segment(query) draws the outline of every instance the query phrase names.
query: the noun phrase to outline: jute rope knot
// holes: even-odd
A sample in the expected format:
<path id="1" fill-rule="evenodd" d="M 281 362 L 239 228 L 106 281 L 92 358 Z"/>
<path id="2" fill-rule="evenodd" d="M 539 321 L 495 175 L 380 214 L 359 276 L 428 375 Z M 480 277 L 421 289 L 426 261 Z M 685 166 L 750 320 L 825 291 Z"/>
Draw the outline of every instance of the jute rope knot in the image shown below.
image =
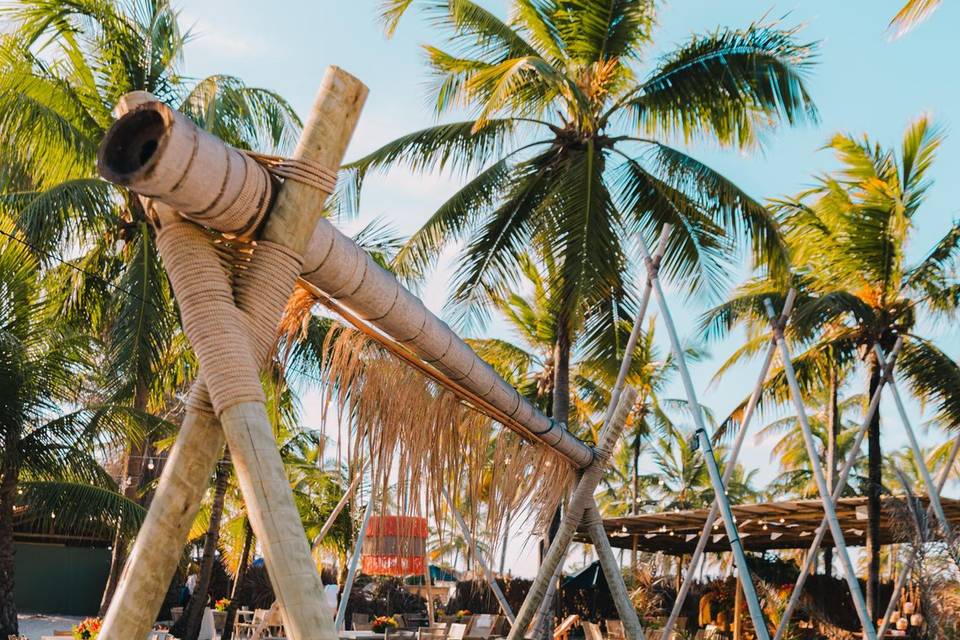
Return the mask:
<path id="1" fill-rule="evenodd" d="M 327 194 L 333 193 L 337 180 L 337 172 L 326 167 L 320 163 L 304 159 L 296 159 L 244 150 L 243 152 L 265 168 L 273 175 L 283 179 L 293 180 L 318 189 Z"/>

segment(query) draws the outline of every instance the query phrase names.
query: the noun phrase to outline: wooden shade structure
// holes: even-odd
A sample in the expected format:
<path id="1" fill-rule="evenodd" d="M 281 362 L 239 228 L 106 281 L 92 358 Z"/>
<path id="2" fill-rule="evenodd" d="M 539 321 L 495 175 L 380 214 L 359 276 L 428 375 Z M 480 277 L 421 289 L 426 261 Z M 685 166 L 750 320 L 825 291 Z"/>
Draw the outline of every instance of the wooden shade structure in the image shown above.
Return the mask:
<path id="1" fill-rule="evenodd" d="M 821 500 L 798 500 L 733 506 L 733 511 L 744 548 L 749 551 L 808 548 L 816 529 L 822 522 L 824 513 Z M 638 549 L 652 552 L 661 551 L 670 555 L 690 554 L 695 547 L 708 513 L 707 509 L 652 513 L 603 519 L 603 525 L 613 547 L 632 548 L 635 537 Z M 838 518 L 849 546 L 864 546 L 866 533 L 866 497 L 841 498 L 836 508 Z M 903 519 L 909 500 L 899 496 L 883 496 L 882 501 L 882 516 L 880 524 L 880 544 L 894 544 L 902 541 L 903 529 L 912 525 Z M 712 552 L 729 552 L 730 546 L 723 527 L 718 524 L 705 549 Z M 960 524 L 960 500 L 940 498 L 947 516 L 952 523 Z M 580 542 L 589 542 L 590 538 L 581 527 L 575 539 Z M 925 511 L 930 501 L 926 496 L 918 498 L 920 511 Z M 832 536 L 826 535 L 822 545 L 833 546 Z"/>
<path id="2" fill-rule="evenodd" d="M 381 516 L 371 516 L 362 546 L 361 571 L 369 575 L 382 575 L 400 577 L 413 575 L 422 576 L 426 570 L 425 558 L 428 527 L 426 518 L 408 516 L 385 515 Z"/>

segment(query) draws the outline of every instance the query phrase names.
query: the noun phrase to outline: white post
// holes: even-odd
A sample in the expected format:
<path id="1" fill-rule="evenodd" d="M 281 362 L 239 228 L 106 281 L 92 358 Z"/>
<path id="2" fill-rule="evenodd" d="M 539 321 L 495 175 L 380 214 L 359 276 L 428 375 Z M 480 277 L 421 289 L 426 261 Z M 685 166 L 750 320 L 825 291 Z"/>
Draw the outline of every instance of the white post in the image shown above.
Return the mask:
<path id="1" fill-rule="evenodd" d="M 714 500 L 704 524 L 703 528 L 667 622 L 662 631 L 661 640 L 670 640 L 674 627 L 690 589 L 696 578 L 696 572 L 703 558 L 706 545 L 712 533 L 712 528 L 719 512 L 719 504 Z M 723 476 L 724 487 L 728 483 L 735 469 L 737 460 L 762 392 L 763 387 L 776 350 L 776 342 L 772 339 L 766 353 L 757 382 L 751 394 Z M 796 298 L 796 291 L 791 288 L 786 297 L 780 318 L 782 323 L 786 323 Z"/>
<path id="2" fill-rule="evenodd" d="M 909 445 L 916 460 L 921 476 L 929 497 L 929 506 L 939 522 L 948 551 L 956 564 L 960 567 L 960 560 L 957 555 L 951 526 L 945 514 L 940 498 L 940 493 L 930 474 L 904 406 L 895 381 L 891 376 L 888 382 L 895 404 L 908 438 Z M 874 345 L 874 349 L 881 367 L 884 366 L 883 354 L 878 345 Z"/>
<path id="3" fill-rule="evenodd" d="M 345 615 L 349 598 L 356 575 L 359 562 L 362 552 L 362 547 L 365 537 L 368 525 L 372 512 L 374 501 L 374 495 L 372 491 L 367 504 L 361 526 L 358 532 L 357 538 L 353 552 L 347 578 L 343 590 L 337 613 L 335 624 L 335 628 L 339 631 L 344 629 Z"/>
<path id="4" fill-rule="evenodd" d="M 902 590 L 911 571 L 916 558 L 916 548 L 911 548 L 903 567 L 899 573 L 893 593 L 881 622 L 878 632 L 878 638 L 883 638 L 889 626 L 892 613 L 896 606 L 898 600 L 897 596 Z M 960 451 L 960 434 L 955 439 L 946 463 L 942 470 L 937 483 L 937 491 L 942 491 L 949 476 L 952 468 Z M 928 506 L 928 515 L 930 510 Z"/>
<path id="5" fill-rule="evenodd" d="M 862 625 L 864 635 L 867 640 L 876 640 L 876 631 L 873 623 L 870 619 L 856 573 L 846 547 L 841 527 L 836 515 L 834 503 L 822 470 L 818 462 L 819 459 L 806 413 L 801 393 L 792 364 L 790 352 L 780 328 L 776 323 L 776 315 L 769 300 L 765 300 L 767 315 L 773 324 L 785 374 L 788 383 L 814 477 L 823 502 L 824 510 L 853 601 Z"/>
<path id="6" fill-rule="evenodd" d="M 450 509 L 464 537 L 473 550 L 474 557 L 482 569 L 489 585 L 502 611 L 512 625 L 515 621 L 515 616 L 498 584 L 488 563 L 481 553 L 472 534 L 446 488 L 442 486 L 440 488 L 442 496 Z"/>
<path id="7" fill-rule="evenodd" d="M 712 446 L 711 437 L 707 430 L 681 345 L 656 270 L 652 269 L 652 262 L 646 245 L 642 238 L 638 238 L 638 243 L 651 276 L 651 281 L 669 336 L 672 350 L 677 361 L 686 396 L 694 418 L 708 472 L 716 494 L 724 524 L 739 571 L 739 578 L 742 585 L 753 625 L 760 640 L 769 640 L 766 624 L 754 586 L 751 579 L 742 545 Z"/>
<path id="8" fill-rule="evenodd" d="M 898 341 L 891 352 L 890 357 L 880 383 L 874 393 L 857 433 L 856 437 L 833 489 L 832 499 L 835 506 L 846 486 L 849 476 L 858 457 L 865 434 L 881 400 L 881 393 L 888 374 L 892 368 L 902 346 L 902 342 Z M 774 637 L 774 640 L 781 640 L 794 611 L 798 604 L 804 585 L 826 532 L 828 525 L 825 516 L 816 531 L 814 538 L 808 551 Z"/>
<path id="9" fill-rule="evenodd" d="M 321 530 L 314 540 L 313 544 L 316 548 L 325 537 L 336 520 L 342 510 L 351 498 L 359 484 L 362 477 L 362 467 L 358 471 L 354 479 L 325 522 Z"/>

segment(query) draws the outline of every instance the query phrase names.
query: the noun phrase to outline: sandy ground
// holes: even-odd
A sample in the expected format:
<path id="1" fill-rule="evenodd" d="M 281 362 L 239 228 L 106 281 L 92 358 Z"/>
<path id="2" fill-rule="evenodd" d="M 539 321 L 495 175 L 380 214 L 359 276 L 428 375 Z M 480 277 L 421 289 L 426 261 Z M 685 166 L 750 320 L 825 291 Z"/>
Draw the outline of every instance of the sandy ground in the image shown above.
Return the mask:
<path id="1" fill-rule="evenodd" d="M 19 614 L 18 618 L 20 634 L 25 636 L 30 640 L 40 640 L 41 636 L 52 635 L 55 630 L 70 630 L 72 626 L 80 622 L 84 617 L 77 617 L 41 614 Z"/>

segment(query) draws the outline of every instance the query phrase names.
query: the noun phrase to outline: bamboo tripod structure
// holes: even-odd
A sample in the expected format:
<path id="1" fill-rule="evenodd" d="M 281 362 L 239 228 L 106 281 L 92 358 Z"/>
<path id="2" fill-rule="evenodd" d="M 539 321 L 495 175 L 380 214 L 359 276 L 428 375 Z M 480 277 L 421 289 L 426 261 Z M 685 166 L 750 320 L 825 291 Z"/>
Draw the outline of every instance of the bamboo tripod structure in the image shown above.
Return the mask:
<path id="1" fill-rule="evenodd" d="M 270 354 L 280 313 L 296 279 L 412 365 L 527 439 L 551 447 L 581 470 L 597 466 L 597 452 L 538 411 L 501 378 L 419 300 L 320 215 L 324 198 L 333 188 L 332 168 L 340 163 L 366 95 L 366 87 L 335 67 L 326 76 L 293 160 L 270 159 L 271 172 L 286 179 L 276 194 L 272 178 L 251 157 L 230 148 L 182 116 L 142 93 L 127 95 L 118 107 L 124 113 L 107 134 L 97 161 L 103 177 L 142 195 L 158 229 L 158 244 L 181 308 L 185 332 L 199 355 L 202 376 L 191 392 L 186 415 L 144 525 L 136 539 L 102 631 L 103 638 L 120 640 L 145 635 L 151 626 L 225 439 L 231 448 L 255 533 L 261 542 L 290 637 L 332 639 L 337 631 L 320 598 L 322 587 L 296 514 L 263 405 L 257 370 Z M 197 224 L 228 236 L 255 234 L 262 227 L 253 255 L 235 283 L 212 244 L 212 236 Z M 208 281 L 197 278 L 197 265 Z"/>

